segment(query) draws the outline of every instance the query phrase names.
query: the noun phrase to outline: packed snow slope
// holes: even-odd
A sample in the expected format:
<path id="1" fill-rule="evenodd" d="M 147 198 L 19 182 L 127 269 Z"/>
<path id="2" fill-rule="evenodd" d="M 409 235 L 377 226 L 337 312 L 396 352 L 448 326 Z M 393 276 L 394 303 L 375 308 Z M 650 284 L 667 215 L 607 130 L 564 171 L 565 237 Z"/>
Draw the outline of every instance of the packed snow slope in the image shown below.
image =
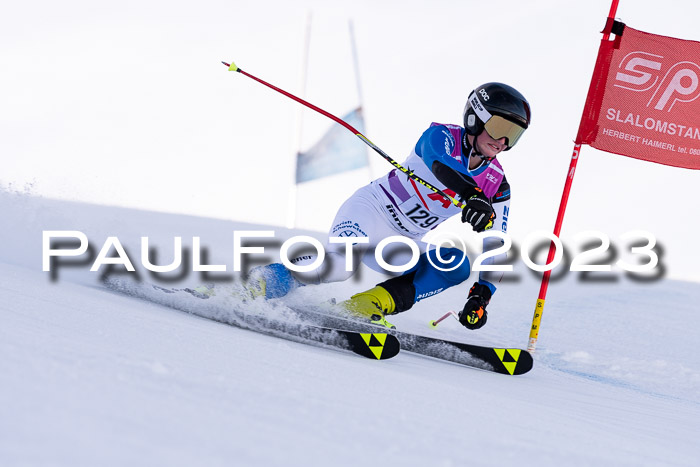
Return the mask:
<path id="1" fill-rule="evenodd" d="M 59 266 L 56 276 L 42 271 L 42 230 L 77 230 L 86 234 L 95 255 L 109 235 L 118 237 L 145 281 L 155 280 L 140 267 L 140 236 L 148 236 L 161 265 L 173 259 L 173 237 L 182 235 L 184 244 L 191 246 L 193 236 L 199 236 L 209 264 L 225 264 L 231 271 L 233 230 L 275 230 L 279 239 L 302 233 L 216 220 L 48 200 L 3 192 L 0 197 L 3 225 L 0 234 L 0 465 L 373 465 L 698 465 L 700 458 L 700 354 L 698 350 L 700 284 L 668 281 L 636 282 L 622 275 L 611 281 L 582 282 L 572 274 L 551 284 L 533 371 L 520 377 L 498 375 L 403 352 L 390 361 L 372 361 L 349 354 L 270 337 L 185 313 L 106 291 L 84 257 L 73 258 L 73 266 Z M 426 322 L 462 305 L 466 289 L 451 290 L 423 302 L 393 320 L 402 330 L 483 344 L 525 347 L 539 280 L 527 271 L 519 271 L 519 279 L 502 285 L 489 307 L 489 322 L 482 330 L 469 332 L 452 319 L 433 331 Z M 376 274 L 361 270 L 360 281 L 304 288 L 289 297 L 289 304 L 318 303 L 333 297 L 340 299 L 379 280 Z M 169 283 L 198 284 L 204 278 L 191 272 Z M 277 259 L 272 241 L 254 262 Z"/>

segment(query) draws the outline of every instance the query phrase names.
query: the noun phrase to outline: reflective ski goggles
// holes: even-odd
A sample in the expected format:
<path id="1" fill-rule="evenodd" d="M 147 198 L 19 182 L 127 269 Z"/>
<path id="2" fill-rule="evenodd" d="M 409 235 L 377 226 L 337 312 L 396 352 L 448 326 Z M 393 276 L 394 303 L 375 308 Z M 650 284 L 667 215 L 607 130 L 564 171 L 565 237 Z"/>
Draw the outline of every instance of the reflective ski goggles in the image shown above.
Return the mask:
<path id="1" fill-rule="evenodd" d="M 475 92 L 472 92 L 468 100 L 476 116 L 484 123 L 484 127 L 489 135 L 496 140 L 505 137 L 508 149 L 512 148 L 517 142 L 524 132 L 525 128 L 498 115 L 494 115 L 489 112 L 484 104 L 480 101 Z"/>
<path id="2" fill-rule="evenodd" d="M 517 142 L 525 131 L 525 128 L 504 118 L 493 114 L 489 120 L 485 122 L 484 127 L 487 132 L 493 139 L 498 140 L 505 137 L 508 148 L 512 148 Z"/>

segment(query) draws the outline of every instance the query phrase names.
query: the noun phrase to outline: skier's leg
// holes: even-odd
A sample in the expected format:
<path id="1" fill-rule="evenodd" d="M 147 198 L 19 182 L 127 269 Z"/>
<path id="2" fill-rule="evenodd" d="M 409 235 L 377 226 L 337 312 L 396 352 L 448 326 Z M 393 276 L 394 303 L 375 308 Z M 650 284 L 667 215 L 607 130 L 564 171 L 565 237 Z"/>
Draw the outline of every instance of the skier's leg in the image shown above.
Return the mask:
<path id="1" fill-rule="evenodd" d="M 329 283 L 343 281 L 351 277 L 360 261 L 354 261 L 354 266 L 350 271 L 346 271 L 344 245 L 342 252 L 336 250 L 338 244 L 328 244 L 323 264 L 318 268 L 308 272 L 298 272 L 292 271 L 279 262 L 253 268 L 246 283 L 246 288 L 255 296 L 263 296 L 267 299 L 283 297 L 297 288 L 307 285 L 317 285 L 321 283 Z M 292 259 L 289 261 L 296 266 L 306 266 L 314 263 L 317 259 L 317 255 L 306 255 Z M 357 257 L 361 257 L 364 249 L 354 247 L 353 252 Z"/>
<path id="2" fill-rule="evenodd" d="M 376 203 L 368 187 L 363 187 L 355 192 L 340 208 L 329 231 L 328 240 L 324 246 L 325 258 L 320 267 L 308 272 L 293 272 L 280 263 L 276 263 L 252 269 L 246 286 L 256 296 L 263 296 L 267 298 L 280 298 L 300 286 L 343 281 L 349 279 L 357 269 L 365 253 L 384 237 L 383 233 L 376 230 L 383 223 L 378 217 L 382 213 L 376 209 Z M 346 245 L 342 243 L 330 243 L 331 237 L 368 238 L 368 243 L 358 242 L 351 247 L 353 260 L 352 267 L 348 272 L 346 265 Z M 317 255 L 305 255 L 290 260 L 295 266 L 304 266 L 315 263 Z"/>
<path id="3" fill-rule="evenodd" d="M 403 275 L 392 278 L 379 284 L 371 289 L 352 296 L 350 300 L 343 302 L 344 306 L 357 314 L 368 315 L 380 313 L 384 315 L 399 313 L 410 309 L 416 302 L 437 294 L 468 279 L 471 271 L 469 260 L 464 252 L 455 248 L 441 249 L 439 259 L 436 250 L 431 250 L 421 255 L 417 264 Z"/>

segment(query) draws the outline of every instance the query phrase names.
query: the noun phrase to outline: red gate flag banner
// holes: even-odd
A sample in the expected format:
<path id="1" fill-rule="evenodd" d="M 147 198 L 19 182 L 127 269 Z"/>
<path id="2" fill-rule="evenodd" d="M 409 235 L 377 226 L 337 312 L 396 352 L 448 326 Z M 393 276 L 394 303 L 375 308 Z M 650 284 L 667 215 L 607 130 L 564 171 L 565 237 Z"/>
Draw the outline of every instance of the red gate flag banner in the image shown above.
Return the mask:
<path id="1" fill-rule="evenodd" d="M 615 22 L 611 31 L 618 36 L 614 41 L 602 40 L 578 133 L 576 143 L 589 145 L 597 149 L 634 158 L 682 168 L 700 169 L 700 42 L 683 40 L 646 33 Z"/>

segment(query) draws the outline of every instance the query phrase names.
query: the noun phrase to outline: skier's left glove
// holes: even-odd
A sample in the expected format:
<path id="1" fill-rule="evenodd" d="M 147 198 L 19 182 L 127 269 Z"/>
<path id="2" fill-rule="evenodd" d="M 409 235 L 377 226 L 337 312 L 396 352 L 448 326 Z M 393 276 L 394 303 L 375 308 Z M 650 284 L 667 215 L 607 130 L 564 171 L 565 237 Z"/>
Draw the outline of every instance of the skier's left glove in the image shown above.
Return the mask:
<path id="1" fill-rule="evenodd" d="M 463 309 L 459 314 L 459 320 L 462 325 L 469 329 L 478 329 L 485 325 L 487 318 L 487 313 L 486 308 L 492 295 L 491 290 L 485 285 L 476 282 L 470 290 L 468 299 Z"/>

